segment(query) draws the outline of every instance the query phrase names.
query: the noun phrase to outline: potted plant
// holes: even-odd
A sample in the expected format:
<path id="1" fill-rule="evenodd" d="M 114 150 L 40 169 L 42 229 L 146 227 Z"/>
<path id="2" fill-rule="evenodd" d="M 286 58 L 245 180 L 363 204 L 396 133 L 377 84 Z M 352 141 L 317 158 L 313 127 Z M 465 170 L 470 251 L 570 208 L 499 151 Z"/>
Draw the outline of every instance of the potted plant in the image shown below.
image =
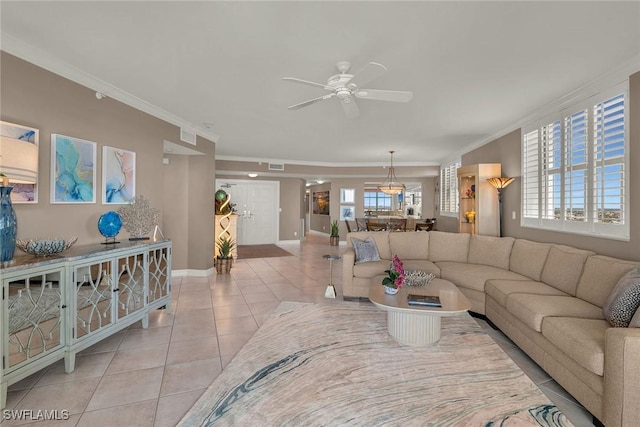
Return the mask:
<path id="1" fill-rule="evenodd" d="M 232 266 L 233 257 L 232 252 L 236 245 L 234 241 L 229 237 L 224 237 L 218 239 L 215 244 L 218 250 L 218 254 L 216 257 L 215 261 L 216 273 L 229 273 Z"/>
<path id="2" fill-rule="evenodd" d="M 339 232 L 338 221 L 336 220 L 331 223 L 330 246 L 338 246 L 339 244 Z"/>

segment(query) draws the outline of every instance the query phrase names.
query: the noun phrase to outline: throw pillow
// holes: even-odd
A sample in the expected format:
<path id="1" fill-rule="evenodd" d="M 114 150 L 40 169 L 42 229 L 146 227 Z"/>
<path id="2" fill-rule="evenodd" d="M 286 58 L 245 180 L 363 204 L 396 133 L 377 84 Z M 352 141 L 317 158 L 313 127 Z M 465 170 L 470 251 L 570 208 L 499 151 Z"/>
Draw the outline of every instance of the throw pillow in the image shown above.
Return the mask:
<path id="1" fill-rule="evenodd" d="M 379 253 L 375 242 L 372 237 L 368 237 L 364 240 L 360 240 L 355 238 L 351 238 L 352 244 L 354 248 L 355 254 L 355 264 L 373 261 L 379 261 L 380 259 Z"/>
<path id="2" fill-rule="evenodd" d="M 640 306 L 636 311 L 629 324 L 629 328 L 630 327 L 640 328 Z"/>
<path id="3" fill-rule="evenodd" d="M 603 315 L 613 327 L 628 327 L 631 320 L 640 305 L 640 268 L 634 268 L 623 276 L 618 282 L 612 291 L 603 307 Z"/>

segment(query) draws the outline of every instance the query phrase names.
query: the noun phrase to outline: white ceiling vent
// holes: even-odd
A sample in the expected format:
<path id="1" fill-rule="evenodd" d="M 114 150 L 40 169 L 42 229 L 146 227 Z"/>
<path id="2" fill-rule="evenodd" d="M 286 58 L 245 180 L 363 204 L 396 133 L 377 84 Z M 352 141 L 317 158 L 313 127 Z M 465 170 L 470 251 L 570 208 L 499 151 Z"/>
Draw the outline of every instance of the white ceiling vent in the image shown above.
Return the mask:
<path id="1" fill-rule="evenodd" d="M 269 163 L 268 165 L 268 169 L 270 170 L 279 171 L 284 171 L 284 164 Z"/>
<path id="2" fill-rule="evenodd" d="M 180 137 L 181 141 L 194 145 L 196 145 L 196 133 L 190 130 L 184 128 L 180 128 Z"/>

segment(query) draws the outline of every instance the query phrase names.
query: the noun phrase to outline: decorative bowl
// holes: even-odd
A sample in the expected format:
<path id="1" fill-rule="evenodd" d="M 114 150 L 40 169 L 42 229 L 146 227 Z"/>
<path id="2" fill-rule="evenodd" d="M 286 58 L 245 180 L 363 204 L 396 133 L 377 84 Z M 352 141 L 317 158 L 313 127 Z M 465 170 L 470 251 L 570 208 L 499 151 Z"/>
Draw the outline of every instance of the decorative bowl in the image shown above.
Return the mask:
<path id="1" fill-rule="evenodd" d="M 16 240 L 16 245 L 21 251 L 40 257 L 52 256 L 60 253 L 68 249 L 73 246 L 77 240 L 77 236 L 67 240 L 61 238 L 39 239 L 28 239 L 24 240 L 20 239 Z"/>
<path id="2" fill-rule="evenodd" d="M 423 271 L 417 270 L 410 270 L 405 273 L 405 277 L 404 282 L 407 286 L 425 286 L 432 281 L 436 276 L 432 273 L 427 273 Z"/>

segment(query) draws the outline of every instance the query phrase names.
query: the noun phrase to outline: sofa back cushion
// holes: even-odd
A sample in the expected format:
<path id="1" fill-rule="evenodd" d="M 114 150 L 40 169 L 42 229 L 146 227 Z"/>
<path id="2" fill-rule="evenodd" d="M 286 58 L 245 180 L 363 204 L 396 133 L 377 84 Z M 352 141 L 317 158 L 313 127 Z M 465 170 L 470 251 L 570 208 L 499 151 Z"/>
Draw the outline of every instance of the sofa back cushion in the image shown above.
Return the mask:
<path id="1" fill-rule="evenodd" d="M 368 232 L 356 232 L 348 233 L 346 239 L 347 247 L 353 247 L 353 244 L 351 238 L 355 238 L 359 240 L 364 240 L 368 237 L 372 237 L 375 242 L 380 258 L 390 260 L 392 255 L 391 254 L 389 240 L 389 232 L 384 231 L 372 232 Z"/>
<path id="2" fill-rule="evenodd" d="M 542 281 L 570 295 L 575 296 L 578 282 L 582 274 L 587 257 L 595 254 L 593 252 L 562 245 L 553 245 L 549 251 L 541 276 Z"/>
<path id="3" fill-rule="evenodd" d="M 535 242 L 523 239 L 516 239 L 512 248 L 509 267 L 511 271 L 518 273 L 537 281 L 540 281 L 542 273 L 549 251 L 551 248 L 551 244 Z"/>
<path id="4" fill-rule="evenodd" d="M 392 255 L 396 255 L 402 260 L 429 260 L 429 233 L 411 231 L 409 232 L 390 232 L 389 235 L 390 248 Z"/>
<path id="5" fill-rule="evenodd" d="M 443 261 L 467 262 L 470 234 L 464 233 L 454 233 L 434 231 L 429 231 L 429 259 L 434 262 Z"/>
<path id="6" fill-rule="evenodd" d="M 487 265 L 504 269 L 509 271 L 510 256 L 513 244 L 515 239 L 511 237 L 497 237 L 478 235 L 473 234 L 470 238 L 468 258 L 468 263 Z"/>
<path id="7" fill-rule="evenodd" d="M 593 255 L 586 260 L 585 267 L 578 284 L 576 295 L 578 297 L 600 307 L 603 307 L 608 297 L 622 276 L 635 267 L 640 266 L 639 262 L 628 261 L 600 255 Z"/>

